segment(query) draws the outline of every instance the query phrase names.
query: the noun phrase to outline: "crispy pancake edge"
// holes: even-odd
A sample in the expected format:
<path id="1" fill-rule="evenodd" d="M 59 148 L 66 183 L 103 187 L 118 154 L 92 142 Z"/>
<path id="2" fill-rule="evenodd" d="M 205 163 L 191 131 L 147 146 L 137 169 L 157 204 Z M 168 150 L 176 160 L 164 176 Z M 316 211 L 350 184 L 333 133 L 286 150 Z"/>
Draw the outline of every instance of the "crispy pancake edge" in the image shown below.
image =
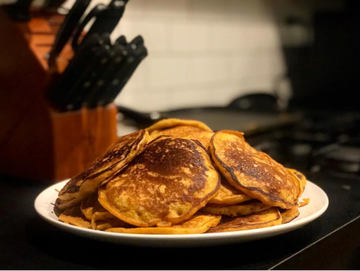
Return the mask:
<path id="1" fill-rule="evenodd" d="M 129 233 L 140 234 L 194 234 L 203 233 L 207 231 L 211 228 L 217 225 L 221 221 L 221 216 L 209 215 L 196 215 L 183 223 L 183 224 L 176 225 L 169 227 L 149 227 L 127 228 L 120 228 L 122 227 L 106 229 L 106 231 L 111 232 Z M 195 220 L 202 217 L 203 217 L 208 221 L 201 221 L 203 224 L 192 227 L 185 226 L 188 222 L 192 223 Z"/>
<path id="2" fill-rule="evenodd" d="M 240 204 L 224 206 L 217 206 L 212 204 L 206 206 L 201 210 L 205 212 L 216 215 L 221 215 L 234 217 L 241 216 L 245 216 L 257 213 L 265 210 L 271 208 L 271 206 L 266 205 L 259 201 L 255 200 L 251 201 Z"/>
<path id="3" fill-rule="evenodd" d="M 238 220 L 240 220 L 244 217 L 237 217 L 234 218 L 230 221 L 224 223 L 220 222 L 219 225 L 209 229 L 208 233 L 237 231 L 246 230 L 256 229 L 274 226 L 282 224 L 282 217 L 277 207 L 273 207 L 268 209 L 252 215 L 244 216 L 245 220 L 248 217 L 256 216 L 265 214 L 266 215 L 267 213 L 272 212 L 276 214 L 276 217 L 272 220 L 254 224 L 250 223 L 231 224 L 231 222 Z"/>
<path id="4" fill-rule="evenodd" d="M 252 199 L 248 196 L 242 192 L 237 189 L 233 188 L 234 187 L 229 184 L 228 184 L 224 177 L 222 177 L 220 187 L 215 195 L 210 199 L 209 203 L 211 204 L 225 206 L 229 205 L 233 205 L 243 203 Z M 224 193 L 223 197 L 222 197 L 217 194 L 222 193 Z M 232 190 L 234 190 L 239 193 L 237 195 L 234 191 L 234 194 Z"/>
<path id="5" fill-rule="evenodd" d="M 89 179 L 95 176 L 96 174 L 95 178 L 105 171 L 113 169 L 115 165 L 112 165 L 105 169 L 92 175 L 92 168 L 96 168 L 97 164 L 108 154 L 117 143 L 112 144 L 101 156 L 94 161 L 90 167 L 83 172 L 76 176 L 70 179 L 60 191 L 57 198 L 55 202 L 54 210 L 55 214 L 59 215 L 63 210 L 70 207 L 75 205 L 95 191 L 92 190 L 93 186 L 97 186 L 102 185 L 111 179 L 113 175 L 122 170 L 126 167 L 128 163 L 132 161 L 138 154 L 142 152 L 148 142 L 149 138 L 149 134 L 144 128 L 133 133 L 139 132 L 139 134 L 134 141 L 130 145 L 129 155 L 124 158 L 125 159 L 119 161 L 116 165 L 121 162 L 125 163 L 121 167 L 107 177 L 102 180 L 97 180 L 97 185 L 93 184 L 94 179 Z M 77 183 L 82 180 L 82 182 L 79 187 Z"/>
<path id="6" fill-rule="evenodd" d="M 149 132 L 150 135 L 153 131 L 159 130 L 163 130 L 171 128 L 182 125 L 191 126 L 197 127 L 202 129 L 205 131 L 213 132 L 213 130 L 204 123 L 200 121 L 187 119 L 169 118 L 158 121 L 145 129 Z"/>
<path id="7" fill-rule="evenodd" d="M 288 223 L 295 219 L 296 218 L 300 215 L 300 212 L 298 206 L 296 206 L 294 207 L 289 209 L 283 210 L 284 211 L 280 212 L 282 217 L 282 222 L 283 224 Z"/>

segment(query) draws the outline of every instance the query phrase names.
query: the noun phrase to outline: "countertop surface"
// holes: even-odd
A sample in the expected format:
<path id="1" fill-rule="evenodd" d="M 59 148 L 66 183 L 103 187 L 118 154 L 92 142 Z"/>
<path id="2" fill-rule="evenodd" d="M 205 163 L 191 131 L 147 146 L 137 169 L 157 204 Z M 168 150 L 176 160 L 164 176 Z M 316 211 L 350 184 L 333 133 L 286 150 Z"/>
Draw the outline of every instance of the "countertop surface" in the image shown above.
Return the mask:
<path id="1" fill-rule="evenodd" d="M 0 269 L 190 269 L 313 269 L 358 269 L 360 265 L 360 219 L 356 219 L 360 213 L 360 180 L 347 180 L 307 174 L 310 180 L 316 183 L 328 194 L 330 203 L 327 212 L 315 221 L 297 230 L 278 236 L 251 242 L 230 245 L 184 248 L 158 248 L 126 246 L 98 241 L 77 236 L 54 227 L 41 219 L 35 211 L 33 206 L 36 196 L 50 184 L 43 184 L 7 176 L 0 176 L 0 193 L 1 197 L 0 210 Z"/>

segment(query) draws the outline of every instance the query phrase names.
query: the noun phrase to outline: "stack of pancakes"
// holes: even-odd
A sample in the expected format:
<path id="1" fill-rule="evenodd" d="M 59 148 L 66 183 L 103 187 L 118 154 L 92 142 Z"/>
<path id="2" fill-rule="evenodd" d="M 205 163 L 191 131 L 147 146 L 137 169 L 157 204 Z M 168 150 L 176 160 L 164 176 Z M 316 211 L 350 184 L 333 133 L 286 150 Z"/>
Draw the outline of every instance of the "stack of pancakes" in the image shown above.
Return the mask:
<path id="1" fill-rule="evenodd" d="M 224 130 L 215 132 L 202 122 L 192 120 L 164 119 L 149 127 L 121 137 L 105 154 L 94 162 L 86 171 L 71 179 L 59 193 L 54 209 L 60 221 L 81 227 L 112 232 L 159 234 L 183 234 L 233 231 L 266 227 L 289 222 L 299 215 L 298 202 L 306 183 L 305 175 L 295 170 L 286 168 L 264 153 L 256 150 L 246 142 L 242 133 L 236 131 Z"/>

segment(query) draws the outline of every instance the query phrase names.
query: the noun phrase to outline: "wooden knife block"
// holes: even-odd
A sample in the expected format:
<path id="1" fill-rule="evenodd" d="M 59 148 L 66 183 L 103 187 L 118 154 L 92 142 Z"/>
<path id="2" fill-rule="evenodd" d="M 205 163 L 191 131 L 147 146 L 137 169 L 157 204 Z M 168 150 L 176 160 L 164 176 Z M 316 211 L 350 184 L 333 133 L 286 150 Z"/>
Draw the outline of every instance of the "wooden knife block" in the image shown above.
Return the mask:
<path id="1" fill-rule="evenodd" d="M 9 20 L 0 8 L 0 37 L 5 40 L 0 41 L 0 110 L 0 172 L 14 176 L 51 183 L 74 176 L 84 170 L 89 164 L 106 150 L 111 144 L 117 140 L 117 108 L 112 104 L 107 106 L 90 109 L 83 108 L 79 110 L 64 113 L 58 112 L 51 107 L 45 98 L 47 88 L 53 77 L 53 73 L 49 71 L 43 54 L 49 51 L 56 32 L 49 27 L 47 19 L 35 18 L 27 23 L 15 23 Z M 66 63 L 70 55 L 62 54 L 59 62 Z M 38 26 L 42 31 L 30 29 Z M 67 53 L 72 50 L 63 50 Z"/>

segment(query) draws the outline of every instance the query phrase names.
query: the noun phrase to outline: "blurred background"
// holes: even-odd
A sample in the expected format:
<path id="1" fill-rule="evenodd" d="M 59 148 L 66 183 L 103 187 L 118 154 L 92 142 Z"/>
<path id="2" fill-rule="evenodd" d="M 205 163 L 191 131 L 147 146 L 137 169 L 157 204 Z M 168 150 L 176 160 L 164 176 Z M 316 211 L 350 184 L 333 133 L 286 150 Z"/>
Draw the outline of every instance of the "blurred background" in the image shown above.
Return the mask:
<path id="1" fill-rule="evenodd" d="M 111 37 L 121 34 L 131 37 L 140 34 L 144 37 L 149 51 L 149 56 L 143 62 L 117 99 L 116 103 L 143 110 L 164 110 L 186 106 L 225 105 L 238 96 L 250 93 L 259 92 L 275 94 L 280 97 L 283 105 L 287 105 L 289 98 L 295 96 L 297 102 L 318 107 L 324 104 L 335 106 L 340 102 L 350 104 L 355 101 L 346 95 L 351 91 L 356 76 L 355 59 L 359 53 L 356 41 L 357 34 L 355 1 L 331 0 L 309 0 L 305 1 L 273 0 L 222 0 L 182 0 L 176 1 L 156 0 L 152 1 L 136 0 L 128 3 L 123 17 Z M 70 7 L 74 1 L 67 1 L 64 5 Z M 106 1 L 92 1 L 91 6 Z"/>

